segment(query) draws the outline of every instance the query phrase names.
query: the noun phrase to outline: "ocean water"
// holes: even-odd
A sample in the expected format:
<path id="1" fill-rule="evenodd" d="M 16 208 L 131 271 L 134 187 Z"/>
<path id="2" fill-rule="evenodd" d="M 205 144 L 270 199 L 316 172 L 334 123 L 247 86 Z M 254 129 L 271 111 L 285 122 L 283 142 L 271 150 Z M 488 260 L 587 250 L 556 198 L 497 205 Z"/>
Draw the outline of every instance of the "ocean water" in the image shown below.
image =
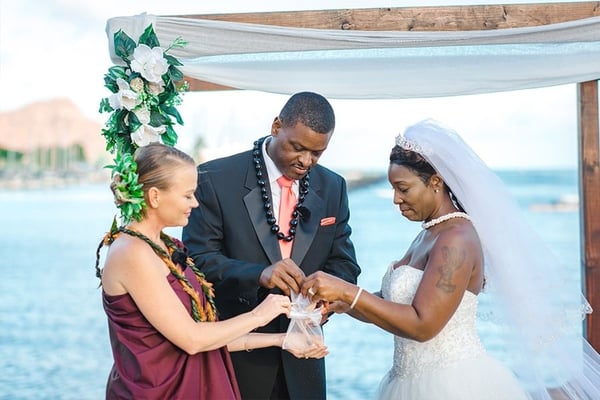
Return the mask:
<path id="1" fill-rule="evenodd" d="M 94 269 L 95 251 L 102 236 L 109 228 L 115 211 L 109 191 L 105 185 L 86 185 L 55 189 L 0 191 L 0 399 L 102 399 L 107 376 L 112 363 L 105 317 L 100 300 L 100 291 Z M 335 315 L 325 327 L 325 338 L 330 350 L 327 360 L 328 398 L 341 400 L 371 398 L 381 378 L 392 364 L 392 336 L 371 325 L 361 323 L 343 315 Z M 353 237 L 359 262 L 363 270 L 358 282 L 368 291 L 379 290 L 383 274 L 391 261 L 400 257 L 420 228 L 419 224 L 406 221 L 391 202 L 391 191 L 386 181 L 351 191 L 349 196 Z M 524 215 L 564 262 L 565 286 L 576 291 L 580 286 L 579 223 L 577 211 L 531 211 L 533 204 L 557 202 L 561 197 L 577 194 L 577 171 L 505 171 L 499 173 L 523 208 Z M 494 342 L 494 330 L 482 332 L 485 341 Z M 168 233 L 178 236 L 180 231 L 174 230 Z M 497 352 L 502 356 L 502 348 L 496 348 Z"/>

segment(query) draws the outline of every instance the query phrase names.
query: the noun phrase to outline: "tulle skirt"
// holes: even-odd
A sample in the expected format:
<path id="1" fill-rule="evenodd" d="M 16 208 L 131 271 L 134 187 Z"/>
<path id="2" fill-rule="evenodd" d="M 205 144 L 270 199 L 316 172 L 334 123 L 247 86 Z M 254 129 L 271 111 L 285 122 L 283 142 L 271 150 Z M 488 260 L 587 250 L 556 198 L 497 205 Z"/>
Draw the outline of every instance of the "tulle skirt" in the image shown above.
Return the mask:
<path id="1" fill-rule="evenodd" d="M 428 371 L 424 371 L 416 376 L 402 377 L 395 375 L 391 369 L 384 377 L 380 384 L 376 398 L 382 400 L 390 400 L 394 399 L 405 400 L 523 400 L 530 399 L 511 371 L 498 361 L 484 354 L 474 359 L 462 360 L 445 367 Z"/>

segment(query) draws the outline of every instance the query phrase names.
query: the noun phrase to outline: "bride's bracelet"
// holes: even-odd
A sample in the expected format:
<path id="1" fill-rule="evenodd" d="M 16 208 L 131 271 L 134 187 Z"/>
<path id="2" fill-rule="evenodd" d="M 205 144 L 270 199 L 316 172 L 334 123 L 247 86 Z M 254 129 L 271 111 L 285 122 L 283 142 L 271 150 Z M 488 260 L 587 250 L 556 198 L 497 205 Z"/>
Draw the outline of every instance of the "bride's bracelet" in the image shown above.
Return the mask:
<path id="1" fill-rule="evenodd" d="M 359 289 L 352 302 L 350 305 L 350 309 L 353 309 L 355 306 L 363 290 L 363 288 L 359 287 Z"/>

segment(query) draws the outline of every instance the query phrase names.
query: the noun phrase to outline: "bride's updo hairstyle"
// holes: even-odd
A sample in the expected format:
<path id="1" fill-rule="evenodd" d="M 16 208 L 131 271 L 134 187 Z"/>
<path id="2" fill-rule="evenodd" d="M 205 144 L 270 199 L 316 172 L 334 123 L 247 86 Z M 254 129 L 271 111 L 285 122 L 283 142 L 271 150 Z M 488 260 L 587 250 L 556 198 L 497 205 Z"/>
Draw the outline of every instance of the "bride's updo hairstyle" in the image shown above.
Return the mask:
<path id="1" fill-rule="evenodd" d="M 428 185 L 432 176 L 438 172 L 433 167 L 421 154 L 416 151 L 408 149 L 396 144 L 392 149 L 389 158 L 391 164 L 403 166 L 409 169 L 421 179 L 425 185 Z M 464 211 L 464 210 L 460 203 L 444 180 L 443 187 L 445 191 L 447 191 L 454 204 L 460 211 Z"/>
<path id="2" fill-rule="evenodd" d="M 172 183 L 172 170 L 179 165 L 187 164 L 195 166 L 195 162 L 192 157 L 184 152 L 173 147 L 156 142 L 138 148 L 134 154 L 134 158 L 137 165 L 138 183 L 141 184 L 145 199 L 149 189 L 153 187 L 162 190 L 168 189 Z M 114 196 L 117 206 L 127 200 L 121 198 L 116 188 L 119 183 L 120 177 L 118 174 L 114 176 L 110 186 Z"/>
<path id="3" fill-rule="evenodd" d="M 412 171 L 427 185 L 432 177 L 436 172 L 434 168 L 426 161 L 422 155 L 414 151 L 400 147 L 399 145 L 395 145 L 392 149 L 389 159 L 391 164 L 394 164 L 406 167 Z"/>

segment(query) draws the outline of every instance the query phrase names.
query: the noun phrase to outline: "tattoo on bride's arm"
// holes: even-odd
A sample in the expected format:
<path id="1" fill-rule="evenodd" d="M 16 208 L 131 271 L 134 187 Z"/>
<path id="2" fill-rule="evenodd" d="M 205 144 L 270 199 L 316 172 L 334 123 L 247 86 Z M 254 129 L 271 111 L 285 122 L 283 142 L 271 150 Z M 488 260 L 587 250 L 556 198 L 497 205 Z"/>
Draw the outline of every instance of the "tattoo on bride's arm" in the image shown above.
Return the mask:
<path id="1" fill-rule="evenodd" d="M 462 267 L 466 257 L 465 250 L 462 249 L 444 246 L 442 249 L 442 255 L 444 260 L 443 264 L 438 267 L 440 277 L 435 286 L 447 293 L 452 293 L 457 288 L 453 281 L 454 272 Z"/>

